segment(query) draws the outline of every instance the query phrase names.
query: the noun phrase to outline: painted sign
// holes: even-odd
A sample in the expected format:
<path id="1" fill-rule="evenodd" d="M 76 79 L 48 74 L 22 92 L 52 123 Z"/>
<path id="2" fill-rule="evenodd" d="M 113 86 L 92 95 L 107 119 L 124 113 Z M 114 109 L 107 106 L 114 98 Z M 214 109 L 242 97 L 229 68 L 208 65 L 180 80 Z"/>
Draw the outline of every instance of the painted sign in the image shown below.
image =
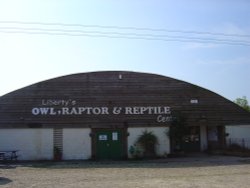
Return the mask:
<path id="1" fill-rule="evenodd" d="M 108 139 L 107 135 L 99 135 L 99 139 L 100 141 L 104 141 L 108 140 Z"/>
<path id="2" fill-rule="evenodd" d="M 112 132 L 112 139 L 113 141 L 117 141 L 118 139 L 118 133 L 116 132 Z"/>
<path id="3" fill-rule="evenodd" d="M 117 115 L 121 114 L 132 115 L 155 114 L 171 114 L 171 112 L 170 107 L 162 106 L 155 106 L 157 107 L 150 106 L 145 107 L 147 106 L 140 107 L 142 106 L 135 106 L 133 107 L 115 107 L 111 108 L 105 107 L 63 107 L 59 108 L 49 107 L 36 107 L 32 109 L 32 114 L 35 115 L 107 115 L 112 114 Z"/>
<path id="4" fill-rule="evenodd" d="M 129 115 L 158 115 L 157 118 L 157 122 L 167 122 L 171 121 L 172 117 L 171 116 L 171 108 L 168 106 L 141 106 L 109 107 L 104 106 L 100 107 L 82 106 L 76 106 L 77 104 L 78 103 L 74 100 L 68 99 L 70 100 L 54 100 L 50 99 L 50 100 L 46 99 L 48 100 L 42 100 L 40 107 L 35 107 L 31 109 L 31 113 L 35 116 L 41 115 L 44 116 L 56 116 L 87 115 L 122 115 L 120 114 Z"/>

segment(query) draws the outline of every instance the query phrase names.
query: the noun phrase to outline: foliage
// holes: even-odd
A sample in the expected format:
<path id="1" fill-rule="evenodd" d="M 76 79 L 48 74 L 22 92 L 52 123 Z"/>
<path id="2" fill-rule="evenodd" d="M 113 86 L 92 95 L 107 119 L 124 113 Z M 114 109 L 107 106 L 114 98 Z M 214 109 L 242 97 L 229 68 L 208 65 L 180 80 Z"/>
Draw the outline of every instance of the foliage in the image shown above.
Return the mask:
<path id="1" fill-rule="evenodd" d="M 146 131 L 143 131 L 142 135 L 139 136 L 136 142 L 138 144 L 143 148 L 143 153 L 144 157 L 148 158 L 155 157 L 156 155 L 156 153 L 155 148 L 157 143 L 158 145 L 158 140 L 156 136 L 153 133 L 153 132 L 145 130 Z"/>
<path id="2" fill-rule="evenodd" d="M 54 147 L 54 154 L 61 154 L 62 153 L 59 147 Z"/>
<path id="3" fill-rule="evenodd" d="M 59 161 L 62 159 L 62 152 L 60 148 L 58 147 L 54 147 L 54 160 Z"/>
<path id="4" fill-rule="evenodd" d="M 230 144 L 227 148 L 227 149 L 223 151 L 224 156 L 225 155 L 234 156 L 246 157 L 250 157 L 250 149 L 247 148 L 236 143 L 232 143 L 234 144 Z"/>
<path id="5" fill-rule="evenodd" d="M 230 144 L 228 148 L 229 151 L 241 151 L 245 150 L 245 148 L 236 143 L 232 143 L 234 144 Z"/>
<path id="6" fill-rule="evenodd" d="M 133 144 L 135 145 L 130 146 L 129 151 L 132 157 L 136 159 L 138 159 L 142 158 L 142 151 L 138 145 L 137 144 Z"/>
<path id="7" fill-rule="evenodd" d="M 188 130 L 187 124 L 186 122 L 186 118 L 182 115 L 178 114 L 173 118 L 169 131 L 165 134 L 170 137 L 171 143 L 171 147 L 174 151 L 178 150 L 182 150 L 182 145 L 183 137 L 187 134 Z"/>
<path id="8" fill-rule="evenodd" d="M 246 96 L 241 97 L 243 98 L 237 98 L 234 102 L 246 110 L 250 112 L 250 107 L 248 103 L 248 101 L 246 97 Z"/>

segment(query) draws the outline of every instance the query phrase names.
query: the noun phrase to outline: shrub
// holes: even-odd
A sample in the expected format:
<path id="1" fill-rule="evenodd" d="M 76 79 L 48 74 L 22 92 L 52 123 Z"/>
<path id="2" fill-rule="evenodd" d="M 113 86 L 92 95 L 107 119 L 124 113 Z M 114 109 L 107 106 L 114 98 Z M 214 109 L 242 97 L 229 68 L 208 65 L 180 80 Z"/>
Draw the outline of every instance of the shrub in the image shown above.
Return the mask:
<path id="1" fill-rule="evenodd" d="M 143 153 L 144 157 L 149 158 L 156 157 L 156 152 L 155 148 L 157 143 L 158 145 L 158 140 L 156 136 L 152 133 L 154 132 L 149 132 L 146 130 L 144 131 L 143 131 L 142 135 L 139 136 L 136 142 L 138 144 L 142 147 L 143 151 Z"/>

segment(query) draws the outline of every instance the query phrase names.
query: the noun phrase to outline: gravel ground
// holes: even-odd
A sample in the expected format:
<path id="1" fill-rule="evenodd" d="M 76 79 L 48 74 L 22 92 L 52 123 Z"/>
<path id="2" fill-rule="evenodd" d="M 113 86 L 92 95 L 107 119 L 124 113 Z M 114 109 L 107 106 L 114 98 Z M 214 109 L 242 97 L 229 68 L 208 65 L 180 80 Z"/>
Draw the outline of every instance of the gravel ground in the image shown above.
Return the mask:
<path id="1" fill-rule="evenodd" d="M 215 156 L 206 156 L 197 158 L 193 157 L 170 159 L 146 161 L 97 162 L 76 161 L 58 162 L 44 162 L 8 164 L 0 164 L 0 188 L 17 187 L 29 188 L 33 187 L 38 188 L 52 187 L 65 188 L 77 187 L 86 188 L 123 188 L 127 187 L 140 188 L 150 187 L 155 188 L 162 187 L 172 187 L 177 188 L 181 187 L 190 188 L 222 187 L 233 188 L 237 187 L 242 188 L 250 187 L 250 158 L 229 157 Z"/>

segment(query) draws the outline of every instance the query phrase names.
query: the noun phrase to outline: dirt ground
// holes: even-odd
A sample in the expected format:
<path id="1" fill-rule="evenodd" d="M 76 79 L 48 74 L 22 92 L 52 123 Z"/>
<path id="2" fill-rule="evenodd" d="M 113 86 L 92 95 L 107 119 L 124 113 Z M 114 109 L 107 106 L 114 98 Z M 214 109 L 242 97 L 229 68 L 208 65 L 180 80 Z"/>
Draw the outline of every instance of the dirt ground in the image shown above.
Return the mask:
<path id="1" fill-rule="evenodd" d="M 172 187 L 177 188 L 181 187 L 190 188 L 222 187 L 233 188 L 237 187 L 242 188 L 250 187 L 250 158 L 229 157 L 220 156 L 192 157 L 159 160 L 145 161 L 95 162 L 78 161 L 56 162 L 43 162 L 27 163 L 5 164 L 0 164 L 0 188 L 12 187 L 33 188 L 72 188 L 113 188 L 111 187 L 120 188 L 130 187 L 137 188 L 149 188 Z"/>

